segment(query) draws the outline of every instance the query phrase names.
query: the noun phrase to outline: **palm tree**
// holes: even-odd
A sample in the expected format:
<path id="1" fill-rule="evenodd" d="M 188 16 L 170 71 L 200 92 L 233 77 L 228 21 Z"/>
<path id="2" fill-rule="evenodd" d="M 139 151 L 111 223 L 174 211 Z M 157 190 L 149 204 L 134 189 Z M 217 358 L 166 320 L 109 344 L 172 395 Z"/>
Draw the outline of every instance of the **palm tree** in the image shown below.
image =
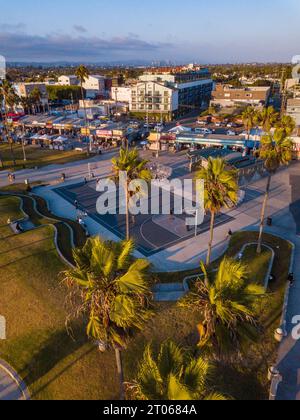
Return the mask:
<path id="1" fill-rule="evenodd" d="M 211 385 L 214 378 L 214 366 L 206 360 L 200 357 L 195 359 L 189 355 L 181 348 L 171 341 L 167 341 L 161 345 L 160 350 L 158 355 L 154 355 L 153 351 L 150 345 L 147 346 L 142 360 L 139 366 L 136 382 L 128 385 L 128 392 L 132 395 L 132 399 L 141 400 L 168 401 L 211 400 L 226 400 L 224 396 L 213 391 Z"/>
<path id="2" fill-rule="evenodd" d="M 207 264 L 208 266 L 210 264 L 211 260 L 212 249 L 214 236 L 214 231 L 215 217 L 220 212 L 223 207 L 229 208 L 235 206 L 238 201 L 238 194 L 237 171 L 232 169 L 227 169 L 225 160 L 220 158 L 214 159 L 209 157 L 207 168 L 202 168 L 196 175 L 196 180 L 204 180 L 204 206 L 206 210 L 210 212 L 211 216 L 210 233 L 210 238 L 208 247 Z"/>
<path id="3" fill-rule="evenodd" d="M 25 114 L 28 113 L 29 113 L 31 106 L 32 106 L 30 98 L 26 97 L 21 97 L 20 100 L 20 104 L 21 104 Z"/>
<path id="4" fill-rule="evenodd" d="M 31 103 L 32 103 L 36 114 L 36 111 L 40 112 L 40 110 L 42 99 L 42 95 L 38 87 L 35 87 L 31 92 L 29 96 L 30 99 L 29 99 Z"/>
<path id="5" fill-rule="evenodd" d="M 19 98 L 14 89 L 12 85 L 9 81 L 5 79 L 0 85 L 0 94 L 4 101 L 5 126 L 6 127 L 7 139 L 10 145 L 10 149 L 12 161 L 15 167 L 16 163 L 13 150 L 13 140 L 10 134 L 9 126 L 8 121 L 7 115 L 9 111 L 13 109 L 16 104 L 19 103 Z"/>
<path id="6" fill-rule="evenodd" d="M 256 118 L 256 123 L 263 129 L 265 133 L 269 133 L 274 126 L 275 128 L 277 121 L 278 123 L 279 115 L 272 106 L 271 107 L 265 108 L 261 111 L 257 113 Z"/>
<path id="7" fill-rule="evenodd" d="M 148 161 L 141 159 L 137 149 L 130 150 L 128 149 L 121 149 L 118 157 L 112 159 L 113 171 L 115 180 L 120 180 L 120 176 L 121 172 L 126 173 L 127 177 L 127 181 L 126 185 L 122 185 L 125 191 L 126 199 L 125 197 L 126 213 L 126 239 L 129 240 L 130 236 L 129 208 L 129 202 L 130 198 L 129 185 L 132 181 L 137 180 L 143 180 L 149 182 L 152 178 L 150 170 L 147 167 Z"/>
<path id="8" fill-rule="evenodd" d="M 250 106 L 245 109 L 242 115 L 243 122 L 248 133 L 248 141 L 250 138 L 251 131 L 256 125 L 255 121 L 256 119 L 256 112 L 254 108 Z"/>
<path id="9" fill-rule="evenodd" d="M 130 334 L 133 329 L 141 330 L 145 322 L 150 318 L 151 314 L 148 308 L 151 297 L 152 297 L 148 280 L 149 262 L 143 259 L 133 260 L 134 245 L 132 241 L 126 241 L 119 243 L 103 240 L 100 237 L 89 239 L 83 249 L 74 251 L 74 258 L 76 267 L 63 273 L 66 284 L 70 291 L 70 302 L 73 309 L 67 321 L 83 316 L 88 317 L 87 332 L 88 337 L 99 341 L 99 348 L 113 348 L 115 352 L 120 385 L 121 400 L 124 398 L 124 379 L 121 354 L 121 350 L 126 348 Z"/>
<path id="10" fill-rule="evenodd" d="M 199 278 L 192 287 L 191 292 L 187 295 L 178 303 L 180 307 L 186 310 L 190 310 L 199 314 L 199 323 L 198 328 L 200 336 L 199 347 L 204 350 L 215 351 L 218 356 L 229 353 L 232 349 L 238 349 L 243 343 L 243 339 L 254 339 L 256 335 L 257 329 L 254 307 L 258 297 L 263 295 L 264 291 L 263 287 L 248 282 L 247 275 L 247 271 L 245 266 L 240 262 L 226 257 L 222 261 L 216 274 L 210 274 L 202 262 L 201 266 L 204 278 Z"/>
<path id="11" fill-rule="evenodd" d="M 281 117 L 279 122 L 277 123 L 276 128 L 283 130 L 283 135 L 284 133 L 285 137 L 288 137 L 292 135 L 296 127 L 296 125 L 295 121 L 292 117 L 288 115 L 285 115 Z"/>
<path id="12" fill-rule="evenodd" d="M 80 83 L 81 91 L 81 95 L 83 103 L 84 109 L 85 125 L 86 133 L 87 131 L 87 126 L 88 128 L 87 119 L 87 114 L 85 100 L 85 96 L 84 92 L 83 85 L 85 82 L 89 77 L 89 72 L 87 68 L 83 65 L 80 65 L 77 69 L 75 73 L 75 74 L 78 79 Z M 88 147 L 88 152 L 87 150 L 88 155 L 89 155 L 91 147 L 91 142 L 90 145 Z"/>
<path id="13" fill-rule="evenodd" d="M 257 252 L 261 254 L 266 209 L 270 191 L 272 178 L 276 173 L 279 168 L 283 165 L 287 165 L 292 161 L 293 147 L 293 143 L 291 139 L 286 136 L 287 131 L 283 128 L 280 128 L 275 131 L 274 135 L 269 134 L 262 137 L 259 156 L 264 162 L 265 167 L 268 172 L 268 177 L 265 195 L 262 208 L 260 224 L 260 228 Z"/>

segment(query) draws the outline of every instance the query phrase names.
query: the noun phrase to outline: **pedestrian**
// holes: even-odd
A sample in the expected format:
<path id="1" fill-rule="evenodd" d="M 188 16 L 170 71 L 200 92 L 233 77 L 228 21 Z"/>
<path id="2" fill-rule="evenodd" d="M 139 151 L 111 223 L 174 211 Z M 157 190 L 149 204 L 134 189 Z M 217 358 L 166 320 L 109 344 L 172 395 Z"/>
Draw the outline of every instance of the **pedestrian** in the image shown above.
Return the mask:
<path id="1" fill-rule="evenodd" d="M 227 237 L 229 240 L 233 235 L 233 233 L 231 229 L 229 229 Z"/>
<path id="2" fill-rule="evenodd" d="M 290 286 L 293 286 L 294 284 L 294 273 L 289 273 L 288 277 L 288 281 L 290 284 Z"/>
<path id="3" fill-rule="evenodd" d="M 79 204 L 77 200 L 75 200 L 74 203 L 75 209 L 78 210 L 79 208 Z"/>

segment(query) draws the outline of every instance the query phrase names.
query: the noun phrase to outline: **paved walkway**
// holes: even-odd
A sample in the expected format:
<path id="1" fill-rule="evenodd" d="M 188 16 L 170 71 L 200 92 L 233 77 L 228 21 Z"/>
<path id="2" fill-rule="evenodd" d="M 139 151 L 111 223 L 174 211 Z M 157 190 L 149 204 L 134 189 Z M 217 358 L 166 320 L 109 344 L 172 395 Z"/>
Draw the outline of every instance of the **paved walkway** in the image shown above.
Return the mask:
<path id="1" fill-rule="evenodd" d="M 11 367 L 3 361 L 0 360 L 0 401 L 17 400 L 29 400 L 29 394 L 24 383 L 22 381 Z"/>
<path id="2" fill-rule="evenodd" d="M 228 244 L 226 239 L 229 228 L 234 232 L 246 228 L 257 228 L 259 224 L 260 214 L 266 182 L 265 178 L 251 185 L 247 190 L 245 202 L 236 209 L 226 212 L 231 221 L 215 228 L 215 234 L 213 256 L 214 260 L 223 254 Z M 199 259 L 206 260 L 207 246 L 209 239 L 209 230 L 196 238 L 194 237 L 181 242 L 149 257 L 149 259 L 157 271 L 173 272 L 193 269 L 199 267 Z M 286 170 L 279 173 L 274 177 L 271 195 L 268 207 L 268 214 L 273 216 L 275 226 L 290 227 L 294 236 L 297 228 L 293 217 L 290 211 L 289 206 L 292 200 L 292 193 L 290 185 L 290 170 Z M 36 192 L 48 200 L 51 210 L 59 216 L 76 219 L 76 211 L 73 205 L 57 195 L 52 189 L 53 187 L 40 189 Z M 118 237 L 106 229 L 94 220 L 88 217 L 85 221 L 91 235 L 100 235 L 112 240 L 118 240 Z M 107 162 L 103 162 L 103 168 L 107 167 Z M 143 257 L 137 251 L 136 256 Z M 297 167 L 300 168 L 300 163 Z"/>

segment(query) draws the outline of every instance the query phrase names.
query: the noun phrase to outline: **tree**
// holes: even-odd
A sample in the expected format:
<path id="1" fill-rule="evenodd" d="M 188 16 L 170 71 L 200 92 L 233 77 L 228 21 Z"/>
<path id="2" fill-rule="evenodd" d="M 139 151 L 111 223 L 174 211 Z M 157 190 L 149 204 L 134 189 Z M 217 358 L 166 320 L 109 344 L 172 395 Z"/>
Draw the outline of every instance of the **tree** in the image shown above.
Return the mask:
<path id="1" fill-rule="evenodd" d="M 26 97 L 20 97 L 20 104 L 21 104 L 25 114 L 28 113 L 30 113 L 30 109 L 32 109 L 32 100 L 31 102 L 30 98 Z"/>
<path id="2" fill-rule="evenodd" d="M 85 96 L 84 92 L 83 85 L 85 82 L 89 77 L 89 72 L 87 68 L 83 65 L 80 65 L 77 69 L 75 73 L 75 74 L 79 81 L 80 82 L 81 94 L 82 99 L 83 103 L 85 120 L 85 126 L 86 132 L 88 127 L 87 120 L 87 114 L 85 100 Z M 88 155 L 89 155 L 91 147 L 91 143 L 88 147 Z"/>
<path id="3" fill-rule="evenodd" d="M 149 262 L 143 259 L 133 260 L 134 245 L 132 241 L 126 241 L 119 243 L 105 241 L 98 237 L 89 240 L 83 248 L 74 251 L 74 258 L 76 267 L 63 273 L 66 285 L 70 290 L 70 301 L 72 310 L 68 318 L 68 322 L 72 319 L 84 316 L 88 317 L 87 330 L 88 337 L 99 341 L 101 346 L 105 348 L 113 348 L 115 352 L 120 384 L 121 399 L 124 399 L 124 379 L 121 355 L 121 350 L 126 348 L 130 334 L 133 329 L 141 330 L 145 322 L 150 318 L 149 302 L 152 297 L 148 280 Z"/>
<path id="4" fill-rule="evenodd" d="M 276 124 L 276 128 L 283 131 L 282 135 L 283 134 L 286 137 L 288 137 L 292 135 L 296 127 L 296 125 L 295 121 L 292 117 L 288 115 L 285 115 L 281 117 L 280 121 Z"/>
<path id="5" fill-rule="evenodd" d="M 3 99 L 4 103 L 5 125 L 7 137 L 8 142 L 9 142 L 12 161 L 14 166 L 16 165 L 16 162 L 13 149 L 13 140 L 10 133 L 8 119 L 7 115 L 10 110 L 13 110 L 14 106 L 19 103 L 19 98 L 14 89 L 11 83 L 7 80 L 3 80 L 1 84 L 0 85 L 0 95 Z"/>
<path id="6" fill-rule="evenodd" d="M 238 201 L 238 194 L 237 171 L 232 169 L 227 169 L 225 160 L 220 158 L 214 159 L 209 157 L 207 168 L 202 168 L 196 175 L 196 180 L 204 180 L 204 206 L 206 210 L 210 212 L 211 216 L 210 233 L 210 238 L 208 247 L 207 264 L 208 266 L 211 261 L 212 248 L 214 235 L 215 216 L 220 212 L 223 207 L 229 208 L 235 206 Z"/>
<path id="7" fill-rule="evenodd" d="M 255 124 L 256 114 L 255 109 L 252 107 L 247 107 L 242 114 L 242 119 L 246 129 L 248 133 L 248 140 L 250 140 L 250 138 L 251 130 L 257 125 Z"/>
<path id="8" fill-rule="evenodd" d="M 128 385 L 129 392 L 132 396 L 132 399 L 141 400 L 168 401 L 209 400 L 226 400 L 224 396 L 213 391 L 212 384 L 214 377 L 214 366 L 206 360 L 200 357 L 195 359 L 189 355 L 181 348 L 171 341 L 167 341 L 161 345 L 159 354 L 155 355 L 150 345 L 147 346 L 142 360 L 139 366 L 136 382 Z"/>
<path id="9" fill-rule="evenodd" d="M 142 180 L 148 182 L 151 180 L 152 176 L 150 171 L 147 167 L 148 161 L 141 159 L 137 149 L 130 150 L 128 149 L 121 149 L 120 152 L 119 157 L 112 159 L 113 171 L 115 180 L 121 180 L 120 175 L 123 171 L 127 176 L 126 185 L 122 185 L 125 191 L 126 199 L 125 197 L 126 213 L 126 239 L 129 240 L 130 236 L 129 208 L 130 195 L 129 184 L 135 180 Z M 144 193 L 139 191 L 134 191 L 133 194 L 138 193 Z"/>
<path id="10" fill-rule="evenodd" d="M 31 92 L 29 96 L 29 100 L 33 105 L 36 112 L 37 108 L 39 113 L 40 112 L 40 108 L 42 101 L 42 95 L 38 87 L 34 87 L 34 88 Z"/>
<path id="11" fill-rule="evenodd" d="M 275 131 L 274 135 L 269 134 L 262 137 L 259 153 L 259 157 L 264 161 L 264 166 L 268 173 L 268 177 L 265 195 L 262 208 L 260 224 L 260 228 L 257 252 L 261 254 L 266 209 L 270 191 L 272 178 L 282 165 L 287 165 L 292 161 L 293 145 L 292 140 L 286 136 L 288 130 L 284 128 L 280 128 Z"/>
<path id="12" fill-rule="evenodd" d="M 199 277 L 193 286 L 189 294 L 184 297 L 179 303 L 179 307 L 196 312 L 199 316 L 199 323 L 198 328 L 200 336 L 199 347 L 204 350 L 214 351 L 220 358 L 222 354 L 227 354 L 232 350 L 240 348 L 245 338 L 249 340 L 255 339 L 257 330 L 257 326 L 254 307 L 258 297 L 264 295 L 264 289 L 258 285 L 249 283 L 246 268 L 242 263 L 228 258 L 224 258 L 220 265 L 216 274 L 208 273 L 207 269 L 202 262 L 201 266 L 204 278 Z"/>
<path id="13" fill-rule="evenodd" d="M 73 100 L 77 101 L 82 98 L 81 97 L 81 88 L 78 86 L 60 86 L 54 85 L 56 86 L 49 85 L 48 87 L 47 85 L 47 90 L 49 98 L 50 101 L 54 101 Z"/>
<path id="14" fill-rule="evenodd" d="M 272 106 L 271 107 L 265 108 L 261 111 L 257 113 L 255 121 L 263 129 L 265 133 L 270 133 L 271 129 L 275 127 L 279 119 L 279 115 Z"/>

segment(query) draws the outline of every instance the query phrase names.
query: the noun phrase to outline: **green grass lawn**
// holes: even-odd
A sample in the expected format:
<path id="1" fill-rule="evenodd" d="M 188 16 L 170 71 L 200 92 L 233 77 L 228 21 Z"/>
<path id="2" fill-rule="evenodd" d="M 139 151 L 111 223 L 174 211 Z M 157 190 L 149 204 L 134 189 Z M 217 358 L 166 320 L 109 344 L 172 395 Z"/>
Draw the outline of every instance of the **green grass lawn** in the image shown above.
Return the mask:
<path id="1" fill-rule="evenodd" d="M 5 169 L 6 170 L 16 171 L 25 168 L 23 167 L 29 168 L 40 167 L 53 164 L 63 164 L 84 159 L 87 159 L 87 152 L 69 151 L 63 151 L 46 149 L 39 146 L 25 146 L 27 160 L 28 161 L 24 162 L 23 157 L 23 153 L 22 146 L 17 144 L 13 145 L 13 151 L 16 161 L 16 166 L 14 167 L 11 153 L 9 144 L 0 144 L 0 152 L 4 166 L 0 171 Z"/>
<path id="2" fill-rule="evenodd" d="M 268 248 L 263 247 L 261 254 L 257 255 L 257 245 L 250 245 L 245 249 L 242 260 L 241 259 L 242 263 L 246 265 L 248 270 L 249 276 L 252 282 L 257 284 L 264 285 L 266 277 L 268 273 L 269 268 L 272 257 L 272 253 Z M 256 268 L 259 267 L 259 270 Z"/>
<path id="3" fill-rule="evenodd" d="M 19 218 L 19 199 L 3 196 L 0 200 L 0 313 L 7 318 L 7 340 L 0 343 L 0 357 L 8 361 L 26 381 L 34 399 L 118 399 L 118 385 L 113 351 L 102 354 L 86 339 L 83 324 L 74 325 L 74 341 L 67 333 L 65 327 L 66 312 L 64 303 L 66 291 L 60 280 L 59 273 L 65 268 L 58 255 L 53 242 L 53 228 L 49 226 L 42 226 L 36 230 L 19 235 L 13 235 L 6 223 L 8 215 Z M 262 302 L 257 309 L 264 327 L 259 343 L 249 346 L 247 353 L 242 359 L 234 358 L 234 362 L 218 366 L 218 388 L 237 399 L 266 399 L 268 394 L 267 370 L 276 357 L 277 345 L 273 338 L 274 330 L 278 326 L 281 313 L 291 250 L 285 241 L 266 235 L 264 240 L 275 247 L 276 253 L 274 272 L 278 281 L 271 286 L 269 299 Z M 134 377 L 138 362 L 141 358 L 145 345 L 151 341 L 156 347 L 163 341 L 170 338 L 189 348 L 195 341 L 195 327 L 198 321 L 195 315 L 179 309 L 175 304 L 154 304 L 155 316 L 145 327 L 142 332 L 136 335 L 123 355 L 126 381 L 131 381 Z M 243 243 L 255 241 L 255 233 L 239 233 L 232 238 L 229 255 L 235 255 L 240 249 Z M 251 266 L 250 279 L 259 278 L 259 263 L 257 259 Z M 184 276 L 178 273 L 178 278 Z"/>

